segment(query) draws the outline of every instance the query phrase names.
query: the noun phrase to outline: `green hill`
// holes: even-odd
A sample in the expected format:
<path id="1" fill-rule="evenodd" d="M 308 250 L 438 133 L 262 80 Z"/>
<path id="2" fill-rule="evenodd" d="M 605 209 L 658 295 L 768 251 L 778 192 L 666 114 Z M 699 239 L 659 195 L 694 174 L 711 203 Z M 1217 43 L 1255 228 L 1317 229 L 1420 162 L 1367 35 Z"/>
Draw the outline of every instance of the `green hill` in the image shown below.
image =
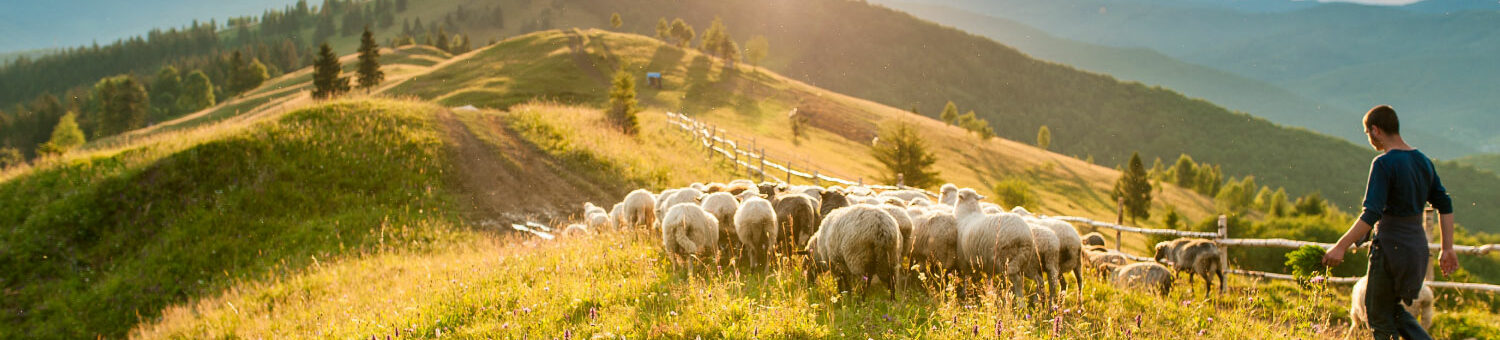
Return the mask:
<path id="1" fill-rule="evenodd" d="M 1476 155 L 1468 156 L 1454 160 L 1455 162 L 1472 166 L 1476 168 L 1494 173 L 1500 174 L 1500 154 L 1482 154 Z"/>

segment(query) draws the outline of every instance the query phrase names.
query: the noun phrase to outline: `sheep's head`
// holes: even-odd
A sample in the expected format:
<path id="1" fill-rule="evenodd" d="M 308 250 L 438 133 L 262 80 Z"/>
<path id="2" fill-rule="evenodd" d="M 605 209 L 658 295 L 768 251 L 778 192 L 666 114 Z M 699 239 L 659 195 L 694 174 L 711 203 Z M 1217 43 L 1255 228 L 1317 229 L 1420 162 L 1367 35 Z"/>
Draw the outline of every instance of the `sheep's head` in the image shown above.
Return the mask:
<path id="1" fill-rule="evenodd" d="M 958 202 L 963 203 L 973 203 L 977 205 L 978 202 L 987 198 L 984 196 L 979 194 L 972 189 L 965 188 L 958 191 L 957 196 Z"/>
<path id="2" fill-rule="evenodd" d="M 1154 249 L 1155 249 L 1154 259 L 1160 263 L 1166 264 L 1170 261 L 1167 261 L 1168 252 L 1170 245 L 1168 241 L 1164 241 L 1156 244 Z"/>

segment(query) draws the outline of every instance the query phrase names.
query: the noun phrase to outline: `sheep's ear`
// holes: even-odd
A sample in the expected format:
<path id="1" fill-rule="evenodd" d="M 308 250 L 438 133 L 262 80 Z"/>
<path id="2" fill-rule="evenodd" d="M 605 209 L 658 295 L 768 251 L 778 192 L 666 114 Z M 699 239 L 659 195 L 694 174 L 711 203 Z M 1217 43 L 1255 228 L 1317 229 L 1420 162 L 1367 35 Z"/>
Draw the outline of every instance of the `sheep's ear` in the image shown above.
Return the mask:
<path id="1" fill-rule="evenodd" d="M 983 200 L 987 199 L 987 196 L 980 195 L 976 194 L 976 198 L 979 200 Z"/>

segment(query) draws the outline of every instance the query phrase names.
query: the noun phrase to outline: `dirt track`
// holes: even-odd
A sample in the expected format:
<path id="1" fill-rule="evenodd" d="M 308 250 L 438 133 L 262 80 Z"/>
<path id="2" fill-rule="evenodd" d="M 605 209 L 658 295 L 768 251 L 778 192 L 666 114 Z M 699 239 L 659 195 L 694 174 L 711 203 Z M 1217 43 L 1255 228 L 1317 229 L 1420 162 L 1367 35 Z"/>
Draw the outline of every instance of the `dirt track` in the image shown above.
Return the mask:
<path id="1" fill-rule="evenodd" d="M 583 202 L 592 201 L 607 209 L 618 197 L 563 168 L 547 155 L 524 141 L 491 117 L 479 117 L 479 126 L 468 126 L 451 112 L 445 109 L 436 114 L 445 132 L 445 138 L 457 171 L 456 178 L 461 190 L 460 201 L 469 220 L 478 225 L 492 225 L 508 230 L 510 224 L 530 221 L 553 225 L 581 212 Z M 481 134 L 493 138 L 487 142 L 469 128 L 480 129 Z"/>

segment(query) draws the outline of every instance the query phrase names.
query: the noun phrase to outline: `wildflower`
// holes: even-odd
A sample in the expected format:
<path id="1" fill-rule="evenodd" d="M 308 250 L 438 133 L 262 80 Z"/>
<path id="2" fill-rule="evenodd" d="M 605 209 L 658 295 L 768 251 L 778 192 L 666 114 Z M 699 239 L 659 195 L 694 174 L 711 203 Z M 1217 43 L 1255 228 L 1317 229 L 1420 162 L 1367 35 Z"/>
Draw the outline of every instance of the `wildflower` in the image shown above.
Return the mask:
<path id="1" fill-rule="evenodd" d="M 565 329 L 563 336 L 563 339 L 568 340 L 572 339 L 571 338 L 571 330 L 569 329 Z"/>
<path id="2" fill-rule="evenodd" d="M 1135 323 L 1137 328 L 1140 328 L 1142 324 L 1142 320 L 1141 315 L 1137 314 L 1134 318 Z"/>
<path id="3" fill-rule="evenodd" d="M 892 319 L 888 314 L 884 314 L 883 317 L 885 321 L 890 322 L 892 321 Z"/>
<path id="4" fill-rule="evenodd" d="M 1325 279 L 1325 277 L 1321 275 L 1320 275 L 1312 278 L 1311 278 L 1310 282 L 1314 284 L 1318 284 L 1322 283 Z"/>
<path id="5" fill-rule="evenodd" d="M 1200 329 L 1197 334 L 1198 336 L 1202 336 L 1206 333 L 1206 329 Z"/>
<path id="6" fill-rule="evenodd" d="M 978 325 L 974 325 L 972 329 L 972 333 L 974 336 L 978 336 L 978 332 L 979 328 Z"/>
<path id="7" fill-rule="evenodd" d="M 673 311 L 669 311 L 669 315 L 671 316 L 675 316 L 679 315 L 675 312 L 675 310 Z"/>
<path id="8" fill-rule="evenodd" d="M 1061 331 L 1062 317 L 1057 315 L 1053 320 L 1052 337 L 1056 338 Z"/>
<path id="9" fill-rule="evenodd" d="M 1002 321 L 997 319 L 996 322 L 995 329 L 995 333 L 996 337 L 1000 337 L 1002 334 L 1004 328 L 1003 325 Z"/>
<path id="10" fill-rule="evenodd" d="M 589 316 L 591 320 L 597 320 L 598 316 L 597 310 L 595 307 L 591 307 L 589 311 Z"/>

